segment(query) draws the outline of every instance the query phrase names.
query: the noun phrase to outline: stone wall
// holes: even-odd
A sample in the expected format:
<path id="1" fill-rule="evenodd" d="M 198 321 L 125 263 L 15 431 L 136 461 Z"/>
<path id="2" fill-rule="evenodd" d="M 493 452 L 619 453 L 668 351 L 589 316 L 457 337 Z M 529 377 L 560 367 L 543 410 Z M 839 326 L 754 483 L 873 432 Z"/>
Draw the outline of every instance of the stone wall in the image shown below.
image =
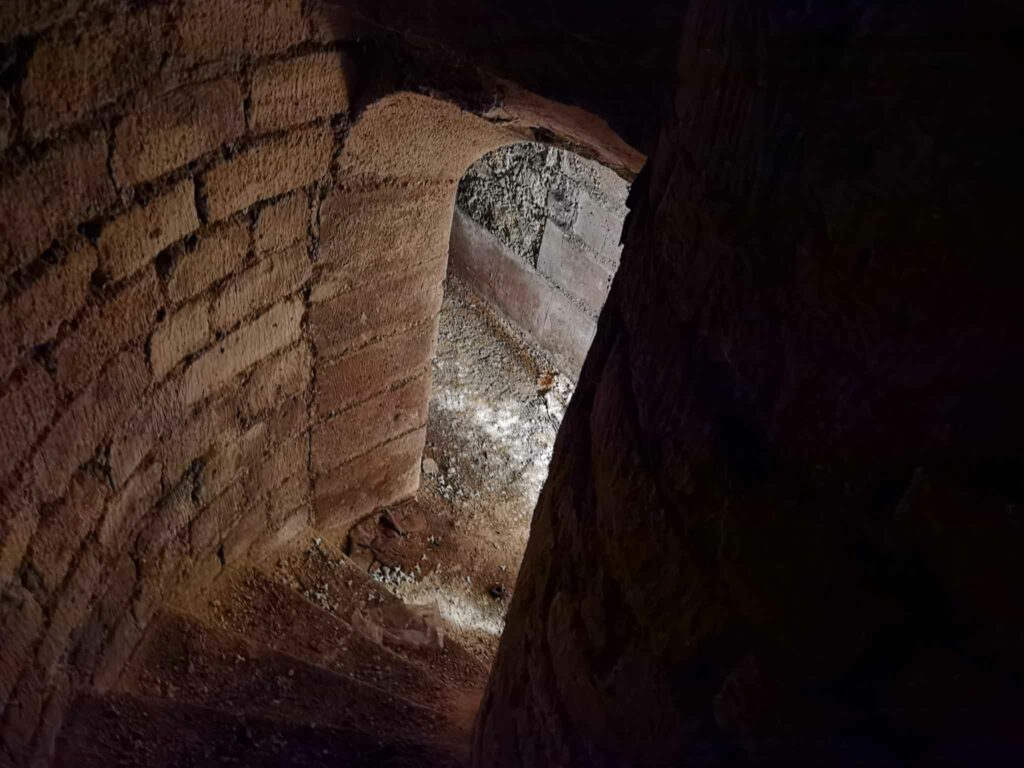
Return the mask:
<path id="1" fill-rule="evenodd" d="M 344 526 L 381 504 L 409 495 L 418 485 L 432 354 L 457 180 L 470 162 L 507 139 L 489 123 L 449 103 L 410 94 L 376 97 L 354 118 L 352 101 L 366 78 L 365 46 L 335 33 L 318 4 L 293 0 L 180 0 L 157 3 L 15 2 L 0 9 L 0 276 L 0 741 L 0 763 L 22 763 L 33 750 L 45 754 L 67 701 L 84 686 L 109 687 L 153 615 L 174 593 L 207 583 L 230 564 L 278 545 L 313 526 Z"/>
<path id="2" fill-rule="evenodd" d="M 575 376 L 593 337 L 598 313 L 603 305 L 619 262 L 619 238 L 626 211 L 627 182 L 604 167 L 565 150 L 538 144 L 517 144 L 490 152 L 471 166 L 459 184 L 450 250 L 453 269 L 558 360 Z"/>

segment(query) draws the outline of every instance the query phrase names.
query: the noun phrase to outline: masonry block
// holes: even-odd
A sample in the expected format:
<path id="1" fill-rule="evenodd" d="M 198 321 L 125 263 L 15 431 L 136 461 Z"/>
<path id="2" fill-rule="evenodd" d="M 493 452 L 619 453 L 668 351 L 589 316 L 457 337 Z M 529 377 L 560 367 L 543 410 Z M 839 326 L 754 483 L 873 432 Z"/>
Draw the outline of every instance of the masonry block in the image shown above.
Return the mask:
<path id="1" fill-rule="evenodd" d="M 327 415 L 388 388 L 396 382 L 410 377 L 426 368 L 433 357 L 437 332 L 436 318 L 408 331 L 349 353 L 336 360 L 322 364 L 317 371 L 315 402 L 318 415 Z"/>
<path id="2" fill-rule="evenodd" d="M 150 267 L 129 284 L 122 286 L 104 304 L 92 308 L 81 321 L 77 329 L 60 343 L 53 355 L 56 366 L 56 376 L 59 384 L 72 392 L 77 392 L 92 381 L 101 368 L 121 347 L 139 338 L 148 332 L 162 303 L 155 272 Z"/>
<path id="3" fill-rule="evenodd" d="M 162 488 L 162 465 L 154 463 L 142 471 L 138 472 L 129 480 L 121 491 L 111 498 L 106 507 L 103 520 L 98 530 L 98 539 L 103 546 L 113 553 L 124 547 L 130 533 L 155 505 L 160 496 Z"/>
<path id="4" fill-rule="evenodd" d="M 580 190 L 577 201 L 577 208 L 572 230 L 598 257 L 603 259 L 614 269 L 618 265 L 621 254 L 620 240 L 622 232 L 622 214 L 609 209 L 592 195 L 584 190 Z"/>
<path id="5" fill-rule="evenodd" d="M 255 369 L 243 388 L 244 416 L 250 419 L 295 395 L 305 391 L 311 378 L 312 356 L 308 347 L 303 343 L 278 356 L 260 363 Z"/>
<path id="6" fill-rule="evenodd" d="M 377 508 L 413 495 L 419 486 L 421 457 L 425 443 L 425 429 L 419 429 L 375 448 L 366 454 L 327 473 L 317 477 L 315 485 L 314 512 L 316 524 L 334 527 L 348 527 Z"/>
<path id="7" fill-rule="evenodd" d="M 96 251 L 92 246 L 84 245 L 74 250 L 61 264 L 49 266 L 36 281 L 0 308 L 0 376 L 7 375 L 19 357 L 24 357 L 35 345 L 53 338 L 62 322 L 71 319 L 82 310 L 89 292 L 90 278 L 97 265 Z"/>
<path id="8" fill-rule="evenodd" d="M 44 429 L 49 425 L 56 408 L 57 398 L 52 381 L 44 369 L 36 365 L 31 365 L 4 384 L 0 394 L 0 442 L 4 447 L 0 454 L 0 479 L 8 476 L 28 453 Z"/>
<path id="9" fill-rule="evenodd" d="M 201 356 L 185 371 L 183 389 L 186 403 L 190 404 L 200 401 L 222 387 L 237 375 L 261 359 L 297 341 L 302 331 L 301 325 L 304 309 L 301 299 L 292 299 L 276 305 L 256 320 L 231 334 Z"/>
<path id="10" fill-rule="evenodd" d="M 202 235 L 193 249 L 179 253 L 167 282 L 167 294 L 174 303 L 186 300 L 202 292 L 237 269 L 246 257 L 249 247 L 250 235 L 247 223 L 243 221 L 232 221 Z"/>
<path id="11" fill-rule="evenodd" d="M 552 281 L 557 287 L 581 300 L 588 312 L 596 316 L 603 305 L 608 293 L 613 275 L 612 271 L 594 259 L 552 222 L 548 221 L 545 227 L 537 263 L 537 270 Z"/>
<path id="12" fill-rule="evenodd" d="M 336 186 L 320 206 L 320 260 L 329 267 L 336 268 L 343 278 L 354 282 L 369 274 L 401 270 L 444 255 L 447 251 L 453 202 L 451 188 L 433 186 L 425 189 L 385 187 L 369 190 L 354 190 Z"/>
<path id="13" fill-rule="evenodd" d="M 267 205 L 260 210 L 255 229 L 255 248 L 257 256 L 283 249 L 306 240 L 310 226 L 312 214 L 308 196 L 303 189 L 289 194 Z"/>
<path id="14" fill-rule="evenodd" d="M 121 488 L 142 461 L 159 443 L 169 437 L 186 416 L 182 401 L 179 380 L 172 380 L 156 388 L 135 413 L 123 422 L 115 432 L 111 442 L 109 454 L 109 467 L 115 487 Z"/>
<path id="15" fill-rule="evenodd" d="M 104 510 L 108 489 L 105 483 L 92 472 L 80 469 L 72 478 L 65 496 L 57 503 L 47 508 L 44 512 L 30 546 L 29 560 L 46 590 L 53 592 L 60 586 L 83 540 L 100 518 Z"/>
<path id="16" fill-rule="evenodd" d="M 171 38 L 164 33 L 168 20 L 168 10 L 165 5 L 148 6 L 135 13 L 113 15 L 108 23 L 45 36 L 30 58 L 21 91 L 25 114 L 25 128 L 31 136 L 40 137 L 58 128 L 81 120 L 93 111 L 149 84 L 157 74 Z"/>
<path id="17" fill-rule="evenodd" d="M 33 471 L 42 502 L 52 500 L 61 494 L 74 470 L 94 454 L 100 443 L 118 422 L 128 416 L 135 408 L 143 391 L 149 382 L 148 364 L 140 353 L 127 352 L 120 355 L 101 376 L 84 390 L 61 415 L 40 446 L 33 460 Z"/>
<path id="18" fill-rule="evenodd" d="M 19 585 L 15 585 L 5 590 L 0 601 L 0 702 L 8 703 L 21 672 L 31 661 L 31 652 L 44 628 L 45 622 L 45 613 L 31 593 Z"/>
<path id="19" fill-rule="evenodd" d="M 203 455 L 219 440 L 238 434 L 237 399 L 230 394 L 217 398 L 196 411 L 193 415 L 170 433 L 161 443 L 155 451 L 155 458 L 164 466 L 164 478 L 166 486 L 172 486 L 178 483 L 182 475 L 195 460 Z"/>
<path id="20" fill-rule="evenodd" d="M 160 380 L 185 357 L 206 346 L 210 338 L 209 306 L 207 301 L 200 299 L 182 307 L 167 318 L 155 329 L 150 342 L 150 359 L 155 380 Z"/>
<path id="21" fill-rule="evenodd" d="M 349 107 L 348 80 L 352 62 L 341 52 L 320 52 L 285 61 L 270 63 L 256 70 L 253 76 L 251 95 L 253 131 L 264 132 L 278 130 L 347 111 Z"/>
<path id="22" fill-rule="evenodd" d="M 38 495 L 32 477 L 22 476 L 18 481 L 9 485 L 0 492 L 0 583 L 7 584 L 12 578 L 19 567 L 39 521 Z"/>
<path id="23" fill-rule="evenodd" d="M 309 279 L 312 269 L 305 243 L 301 242 L 285 250 L 267 256 L 227 283 L 212 304 L 210 315 L 212 325 L 215 330 L 225 330 L 254 315 L 273 302 L 296 291 Z"/>
<path id="24" fill-rule="evenodd" d="M 262 0 L 258 4 L 243 0 L 185 0 L 180 9 L 178 31 L 180 38 L 181 65 L 188 65 L 205 61 L 263 56 L 281 52 L 303 41 L 306 34 L 306 25 L 303 17 L 301 0 Z"/>
<path id="25" fill-rule="evenodd" d="M 118 183 L 122 185 L 134 184 L 159 177 L 239 137 L 245 132 L 244 97 L 241 86 L 235 78 L 227 78 L 213 82 L 184 87 L 161 98 L 130 114 L 117 124 L 114 134 L 113 170 Z"/>
<path id="26" fill-rule="evenodd" d="M 321 356 L 325 358 L 336 357 L 373 339 L 386 336 L 434 318 L 440 310 L 442 296 L 445 259 L 427 264 L 407 273 L 367 283 L 349 292 L 339 294 L 327 300 L 314 304 L 309 313 L 313 339 Z"/>
<path id="27" fill-rule="evenodd" d="M 312 126 L 257 145 L 207 172 L 204 177 L 203 186 L 211 219 L 218 220 L 261 200 L 268 199 L 313 182 L 320 178 L 327 172 L 333 148 L 333 135 L 329 126 Z"/>
<path id="28" fill-rule="evenodd" d="M 52 612 L 48 628 L 37 652 L 38 664 L 46 677 L 50 673 L 61 655 L 67 650 L 69 642 L 75 630 L 81 626 L 88 614 L 89 604 L 99 585 L 104 572 L 104 563 L 97 553 L 95 543 L 91 546 L 87 543 L 83 548 L 73 571 L 65 584 Z"/>
<path id="29" fill-rule="evenodd" d="M 312 456 L 314 469 L 319 473 L 324 473 L 394 437 L 422 426 L 426 421 L 429 398 L 430 374 L 426 373 L 390 391 L 384 393 L 354 407 L 314 427 L 312 433 Z"/>
<path id="30" fill-rule="evenodd" d="M 0 272 L 6 273 L 25 264 L 37 255 L 55 239 L 67 233 L 70 228 L 97 215 L 116 202 L 116 192 L 107 172 L 107 138 L 104 132 L 97 131 L 77 140 L 58 143 L 40 157 L 0 180 Z"/>
<path id="31" fill-rule="evenodd" d="M 191 179 L 185 179 L 166 192 L 142 206 L 134 208 L 104 227 L 98 241 L 101 266 L 114 280 L 118 280 L 134 272 L 150 261 L 163 249 L 194 231 L 199 225 L 195 204 L 194 186 Z"/>

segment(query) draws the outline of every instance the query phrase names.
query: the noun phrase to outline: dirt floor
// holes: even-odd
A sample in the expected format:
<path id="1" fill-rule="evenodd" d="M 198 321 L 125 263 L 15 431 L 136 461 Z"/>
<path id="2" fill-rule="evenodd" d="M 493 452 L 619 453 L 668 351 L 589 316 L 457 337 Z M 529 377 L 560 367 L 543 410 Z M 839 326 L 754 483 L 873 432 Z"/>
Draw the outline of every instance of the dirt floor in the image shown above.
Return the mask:
<path id="1" fill-rule="evenodd" d="M 574 384 L 557 371 L 551 360 L 454 277 L 448 277 L 441 316 L 421 489 L 416 499 L 367 520 L 352 532 L 348 554 L 392 593 L 410 605 L 436 602 L 449 632 L 488 666 L 496 649 L 526 543 L 532 514 L 547 472 L 556 433 Z"/>

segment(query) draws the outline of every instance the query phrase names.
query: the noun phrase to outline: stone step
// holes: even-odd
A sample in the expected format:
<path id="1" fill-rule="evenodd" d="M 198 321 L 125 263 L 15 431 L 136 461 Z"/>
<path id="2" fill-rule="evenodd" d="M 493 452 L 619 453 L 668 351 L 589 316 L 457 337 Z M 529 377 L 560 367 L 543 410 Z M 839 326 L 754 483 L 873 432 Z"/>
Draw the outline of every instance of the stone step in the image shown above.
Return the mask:
<path id="1" fill-rule="evenodd" d="M 432 708 L 446 714 L 450 707 L 445 705 L 452 690 L 436 678 L 428 668 L 364 637 L 345 620 L 313 603 L 294 590 L 255 568 L 245 568 L 223 579 L 204 603 L 180 608 L 209 625 L 229 631 L 263 647 L 282 652 L 381 689 L 389 693 Z"/>
<path id="2" fill-rule="evenodd" d="M 121 692 L 196 704 L 242 715 L 264 717 L 296 723 L 356 730 L 376 737 L 380 746 L 404 739 L 432 741 L 453 736 L 448 720 L 436 711 L 357 680 L 272 649 L 225 630 L 209 626 L 196 618 L 168 610 L 154 619 L 141 646 L 118 683 Z M 468 750 L 468 741 L 458 744 L 449 740 L 449 749 Z"/>
<path id="3" fill-rule="evenodd" d="M 206 768 L 213 766 L 234 766 L 253 768 L 462 768 L 467 762 L 442 748 L 405 739 L 394 739 L 381 746 L 376 735 L 357 730 L 292 723 L 271 718 L 252 717 L 189 703 L 121 693 L 85 696 L 74 701 L 58 739 L 54 764 L 58 768 Z"/>
<path id="4" fill-rule="evenodd" d="M 283 551 L 272 560 L 263 563 L 261 567 L 270 578 L 289 587 L 321 608 L 346 621 L 351 618 L 353 610 L 362 606 L 373 607 L 401 603 L 396 597 L 364 571 L 354 565 L 343 553 L 339 545 L 323 537 L 313 546 L 302 549 L 294 548 Z M 428 670 L 436 681 L 453 690 L 483 692 L 489 671 L 483 662 L 451 637 L 445 637 L 444 649 L 413 649 L 394 647 L 394 652 Z"/>

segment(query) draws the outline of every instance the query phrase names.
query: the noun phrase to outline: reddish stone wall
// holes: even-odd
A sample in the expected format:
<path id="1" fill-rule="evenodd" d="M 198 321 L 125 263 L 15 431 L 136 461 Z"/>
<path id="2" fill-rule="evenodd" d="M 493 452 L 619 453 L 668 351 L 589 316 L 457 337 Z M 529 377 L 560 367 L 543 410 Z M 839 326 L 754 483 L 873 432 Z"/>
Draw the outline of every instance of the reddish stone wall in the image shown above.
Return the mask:
<path id="1" fill-rule="evenodd" d="M 46 750 L 67 700 L 81 687 L 110 685 L 156 610 L 176 592 L 208 582 L 226 566 L 286 541 L 311 526 L 347 525 L 379 504 L 409 495 L 418 485 L 432 354 L 457 179 L 475 157 L 506 139 L 488 123 L 446 103 L 402 94 L 376 101 L 354 122 L 349 108 L 364 76 L 357 46 L 335 38 L 314 2 L 205 0 L 125 5 L 84 0 L 76 3 L 15 3 L 0 10 L 0 38 L 6 45 L 0 118 L 0 444 L 0 757 L 21 760 L 31 749 Z"/>

